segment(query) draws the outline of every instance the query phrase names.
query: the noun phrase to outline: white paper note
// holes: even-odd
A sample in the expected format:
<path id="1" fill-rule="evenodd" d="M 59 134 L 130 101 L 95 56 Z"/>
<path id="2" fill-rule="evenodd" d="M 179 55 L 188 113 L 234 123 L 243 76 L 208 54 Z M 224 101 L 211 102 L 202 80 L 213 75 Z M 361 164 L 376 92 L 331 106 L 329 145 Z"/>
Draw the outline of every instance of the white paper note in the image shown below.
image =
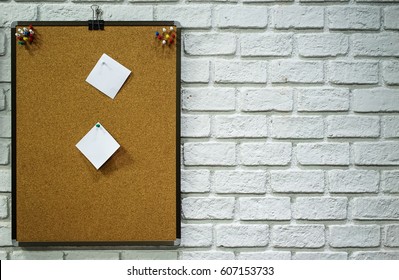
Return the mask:
<path id="1" fill-rule="evenodd" d="M 87 82 L 111 98 L 114 99 L 116 95 L 128 77 L 130 75 L 131 71 L 107 55 L 103 54 L 85 81 Z"/>
<path id="2" fill-rule="evenodd" d="M 115 153 L 120 146 L 118 143 L 99 122 L 76 144 L 76 146 L 90 162 L 94 165 L 97 170 Z"/>

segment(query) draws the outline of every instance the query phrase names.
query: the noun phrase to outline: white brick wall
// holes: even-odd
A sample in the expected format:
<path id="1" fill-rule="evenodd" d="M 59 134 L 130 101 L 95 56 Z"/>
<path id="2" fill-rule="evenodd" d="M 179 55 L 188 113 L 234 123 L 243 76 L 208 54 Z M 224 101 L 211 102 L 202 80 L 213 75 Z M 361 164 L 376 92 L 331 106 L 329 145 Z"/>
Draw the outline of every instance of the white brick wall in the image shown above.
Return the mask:
<path id="1" fill-rule="evenodd" d="M 91 16 L 90 2 L 66 0 L 37 2 L 9 0 L 0 2 L 0 258 L 19 259 L 252 259 L 399 259 L 399 61 L 399 2 L 391 0 L 326 1 L 322 0 L 233 0 L 229 1 L 131 0 L 122 1 L 108 0 L 98 4 L 104 9 L 104 20 L 179 20 L 182 26 L 182 89 L 181 93 L 182 125 L 182 246 L 172 251 L 161 248 L 146 250 L 106 250 L 102 248 L 38 250 L 29 251 L 11 246 L 11 213 L 11 101 L 10 24 L 15 20 L 86 20 Z"/>

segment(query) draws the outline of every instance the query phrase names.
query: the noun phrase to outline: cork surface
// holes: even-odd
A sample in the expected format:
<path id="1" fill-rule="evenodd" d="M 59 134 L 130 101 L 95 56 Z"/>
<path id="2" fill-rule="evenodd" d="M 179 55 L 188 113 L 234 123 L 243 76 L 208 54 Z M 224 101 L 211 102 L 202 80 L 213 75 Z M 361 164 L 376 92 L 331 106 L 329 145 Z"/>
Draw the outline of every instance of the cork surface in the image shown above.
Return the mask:
<path id="1" fill-rule="evenodd" d="M 164 26 L 106 26 L 105 31 L 88 31 L 87 26 L 36 26 L 36 43 L 26 48 L 16 45 L 16 147 L 17 241 L 22 242 L 137 241 L 176 240 L 176 59 L 176 47 L 163 47 L 155 40 L 154 33 Z M 113 100 L 84 81 L 103 53 L 108 55 L 132 71 L 131 75 Z M 98 171 L 74 145 L 99 121 L 122 146 Z"/>

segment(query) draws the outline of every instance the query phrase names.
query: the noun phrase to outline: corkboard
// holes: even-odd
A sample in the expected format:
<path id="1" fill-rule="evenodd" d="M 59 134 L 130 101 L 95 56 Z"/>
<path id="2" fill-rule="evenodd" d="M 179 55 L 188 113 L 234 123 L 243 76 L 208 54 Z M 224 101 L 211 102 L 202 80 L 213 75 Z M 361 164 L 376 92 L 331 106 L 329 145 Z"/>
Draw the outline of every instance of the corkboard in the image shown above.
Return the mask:
<path id="1" fill-rule="evenodd" d="M 87 22 L 32 22 L 36 31 L 35 43 L 26 47 L 17 45 L 13 42 L 13 151 L 13 238 L 22 243 L 49 242 L 61 243 L 78 242 L 172 242 L 180 238 L 180 141 L 180 32 L 178 28 L 176 45 L 164 47 L 155 38 L 155 32 L 172 25 L 176 27 L 175 22 L 105 22 L 105 31 L 88 31 Z M 84 81 L 104 52 L 133 72 L 113 101 Z M 99 121 L 122 146 L 98 171 L 74 145 L 94 126 Z M 13 32 L 21 26 L 28 26 L 31 22 L 19 22 Z"/>

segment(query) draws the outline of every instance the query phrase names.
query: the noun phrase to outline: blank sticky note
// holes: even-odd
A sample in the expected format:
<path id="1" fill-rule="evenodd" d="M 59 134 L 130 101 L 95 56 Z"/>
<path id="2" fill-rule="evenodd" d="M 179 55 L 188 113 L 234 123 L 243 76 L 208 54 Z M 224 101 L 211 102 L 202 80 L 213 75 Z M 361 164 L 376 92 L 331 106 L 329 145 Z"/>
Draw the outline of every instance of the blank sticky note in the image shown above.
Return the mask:
<path id="1" fill-rule="evenodd" d="M 120 146 L 118 143 L 104 127 L 98 122 L 76 145 L 76 146 L 90 162 L 94 165 L 97 170 L 115 153 Z"/>
<path id="2" fill-rule="evenodd" d="M 117 94 L 125 82 L 129 75 L 130 75 L 131 71 L 121 64 L 107 55 L 108 54 L 103 54 L 94 67 L 87 78 L 86 81 L 106 95 L 113 99 L 114 99 Z"/>

